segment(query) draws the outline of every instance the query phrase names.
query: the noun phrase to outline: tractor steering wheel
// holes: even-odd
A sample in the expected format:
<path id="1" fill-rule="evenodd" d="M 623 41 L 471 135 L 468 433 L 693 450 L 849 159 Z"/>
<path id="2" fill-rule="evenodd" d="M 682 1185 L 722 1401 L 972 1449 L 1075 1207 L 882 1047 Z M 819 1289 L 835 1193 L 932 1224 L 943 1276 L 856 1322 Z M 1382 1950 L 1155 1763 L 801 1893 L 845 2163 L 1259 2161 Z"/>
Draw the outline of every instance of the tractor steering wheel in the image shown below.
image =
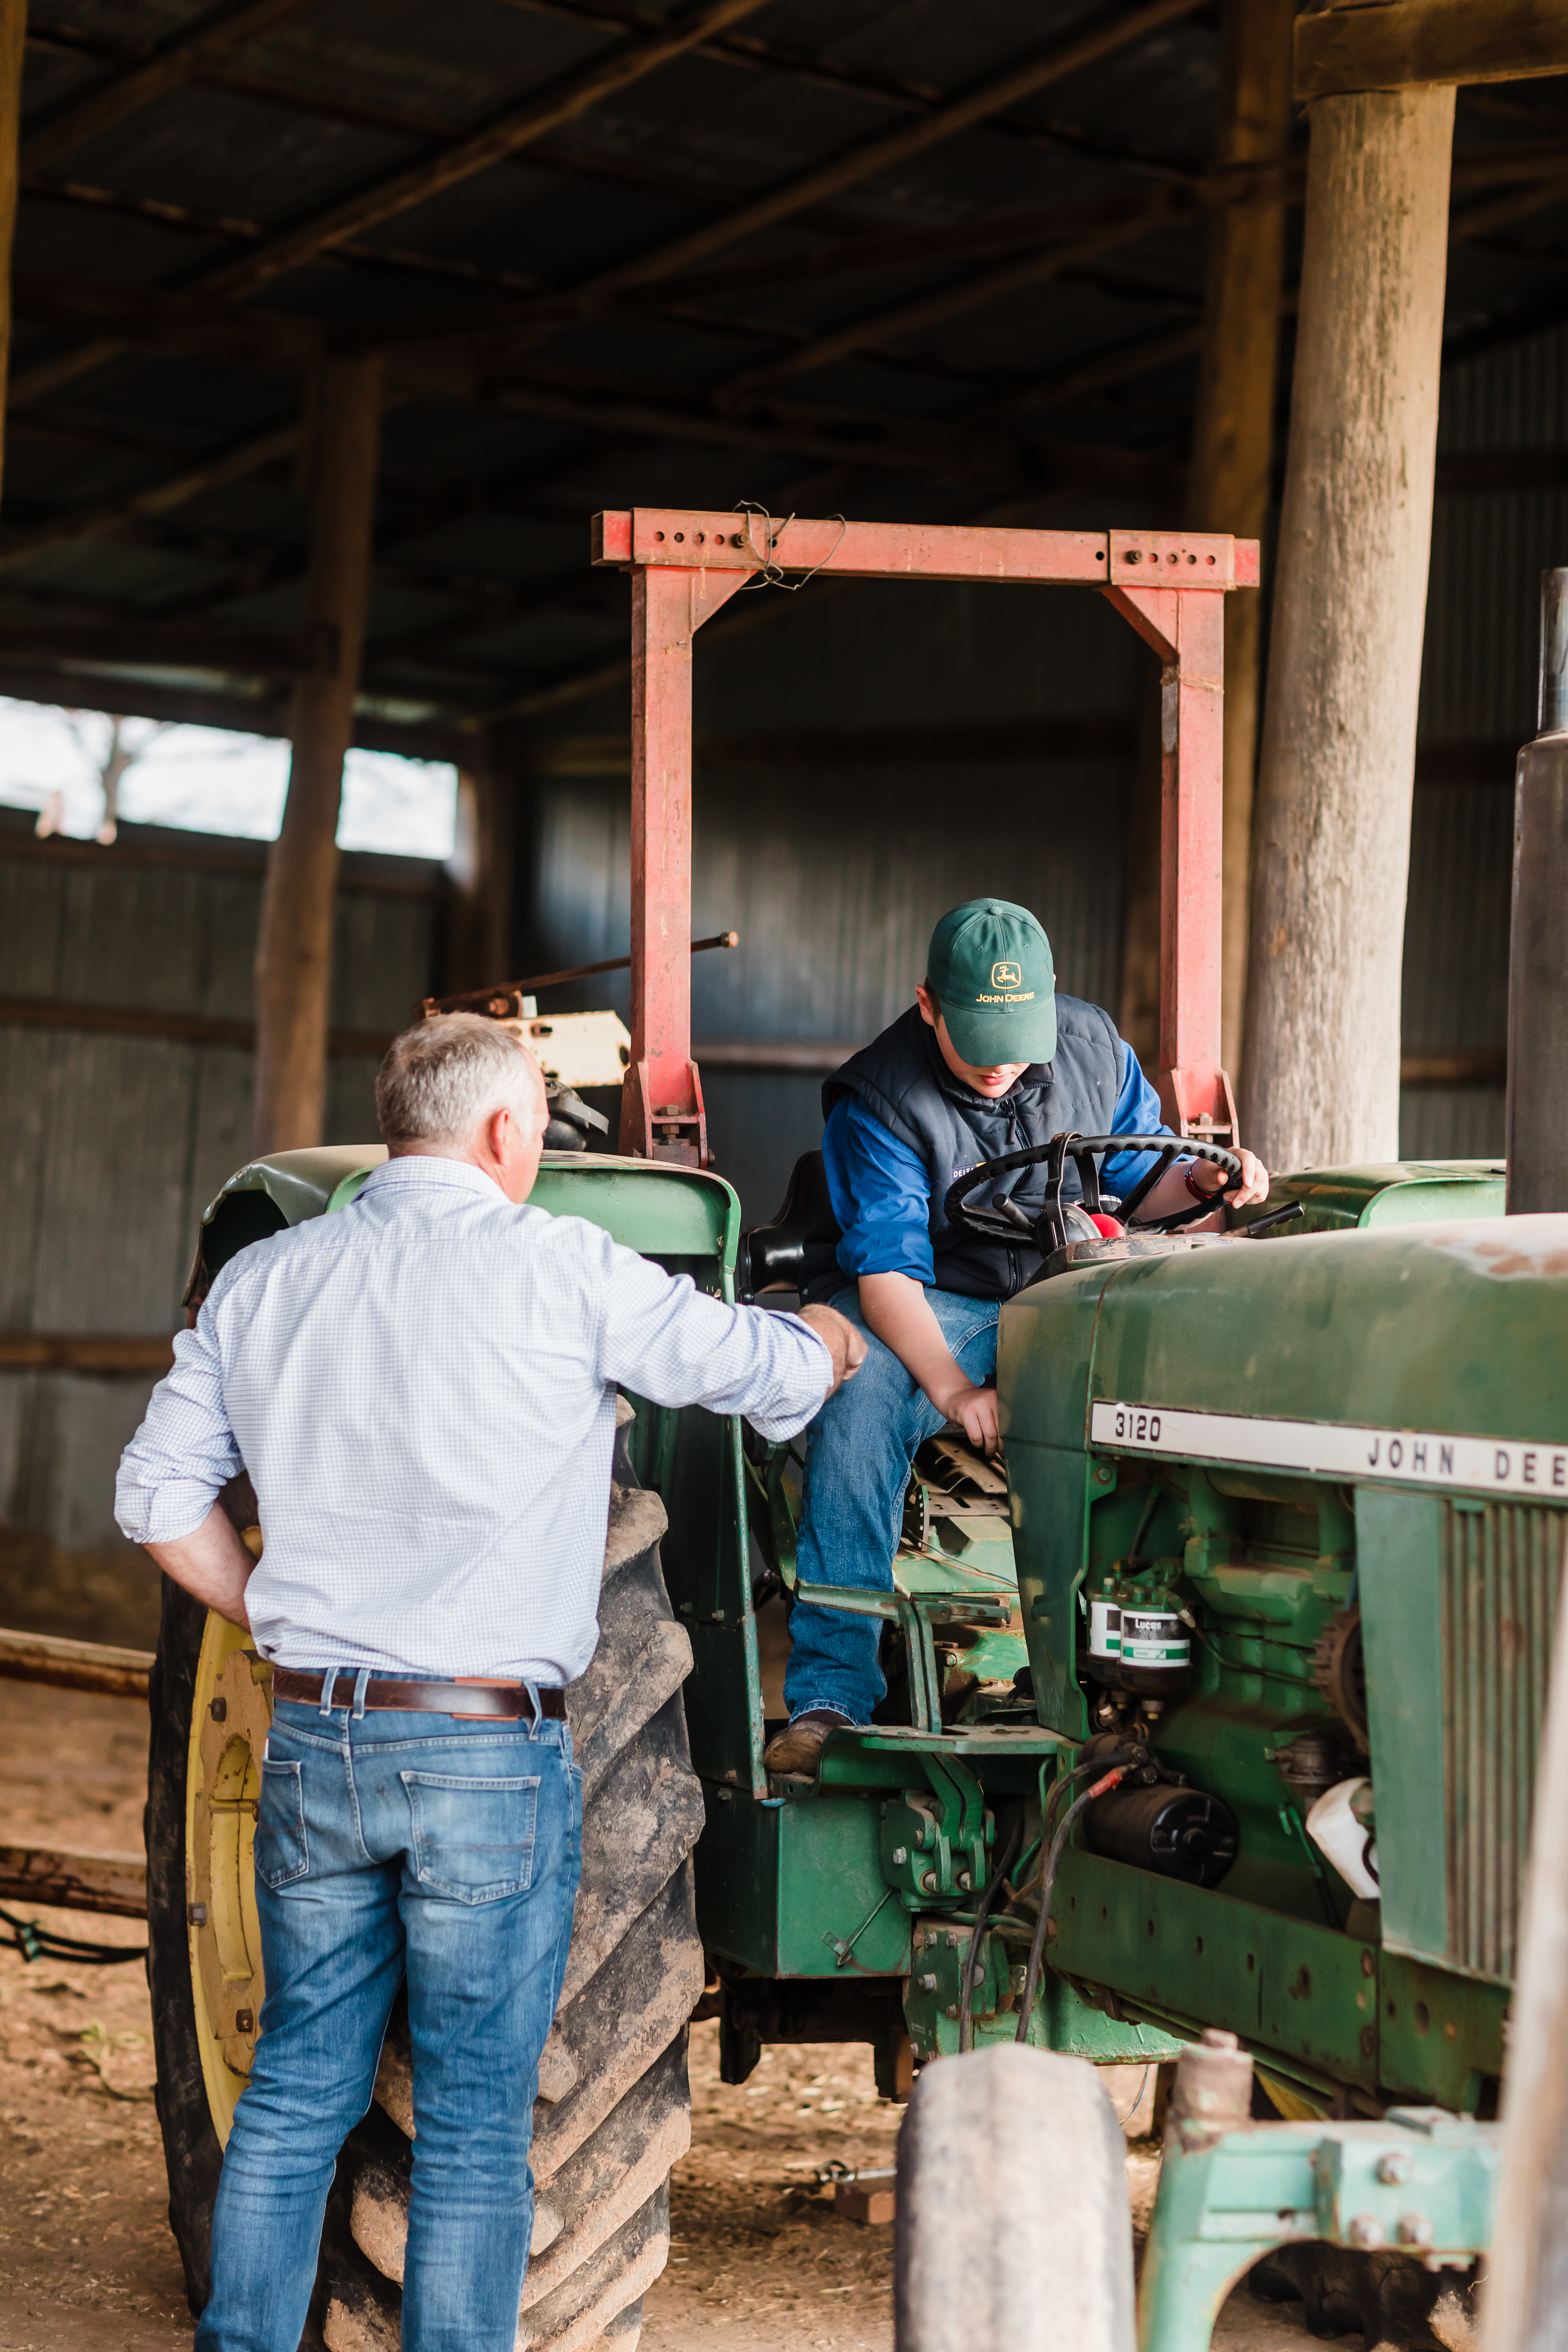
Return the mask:
<path id="1" fill-rule="evenodd" d="M 1063 1132 L 1048 1142 L 984 1160 L 955 1181 L 945 1195 L 944 1213 L 948 1220 L 985 1239 L 1034 1243 L 1044 1258 L 1068 1241 L 1061 1190 L 1066 1161 L 1069 1157 L 1079 1170 L 1083 1207 L 1090 1215 L 1101 1208 L 1097 1161 L 1105 1156 L 1135 1153 L 1153 1154 L 1155 1163 L 1119 1208 L 1121 1220 L 1126 1223 L 1177 1157 L 1206 1160 L 1225 1170 L 1226 1180 L 1206 1201 L 1151 1222 L 1140 1230 L 1168 1235 L 1208 1214 L 1240 1186 L 1243 1164 L 1235 1150 L 1193 1139 L 1132 1135 L 1089 1137 Z M 969 1204 L 968 1193 L 1006 1173 L 1046 1161 L 1047 1179 L 1044 1205 L 1033 1218 L 1005 1196 L 987 1205 Z"/>

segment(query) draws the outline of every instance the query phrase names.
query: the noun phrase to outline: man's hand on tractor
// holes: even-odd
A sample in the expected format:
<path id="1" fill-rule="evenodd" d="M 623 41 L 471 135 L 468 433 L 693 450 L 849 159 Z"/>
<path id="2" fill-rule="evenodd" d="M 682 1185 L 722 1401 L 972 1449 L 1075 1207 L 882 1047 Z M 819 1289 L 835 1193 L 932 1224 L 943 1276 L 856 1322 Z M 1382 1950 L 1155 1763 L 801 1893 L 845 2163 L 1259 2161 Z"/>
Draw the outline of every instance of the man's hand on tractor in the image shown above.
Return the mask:
<path id="1" fill-rule="evenodd" d="M 864 1338 L 857 1327 L 834 1309 L 823 1305 L 812 1305 L 800 1309 L 800 1317 L 826 1344 L 832 1359 L 834 1377 L 829 1395 L 847 1381 L 852 1378 L 864 1361 L 867 1349 Z"/>
<path id="2" fill-rule="evenodd" d="M 977 1386 L 963 1380 L 961 1384 L 943 1391 L 925 1391 L 932 1405 L 950 1421 L 960 1423 L 972 1445 L 987 1456 L 1000 1451 L 997 1392 L 994 1387 Z"/>

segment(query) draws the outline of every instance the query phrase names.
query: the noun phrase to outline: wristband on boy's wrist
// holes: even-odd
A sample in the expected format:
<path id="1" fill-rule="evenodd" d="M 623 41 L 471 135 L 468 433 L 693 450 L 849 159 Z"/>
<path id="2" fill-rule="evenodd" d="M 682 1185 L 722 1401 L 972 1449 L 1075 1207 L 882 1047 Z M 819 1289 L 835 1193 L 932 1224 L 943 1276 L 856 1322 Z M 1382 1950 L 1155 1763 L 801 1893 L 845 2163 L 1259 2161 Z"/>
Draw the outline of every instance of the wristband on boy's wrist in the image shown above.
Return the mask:
<path id="1" fill-rule="evenodd" d="M 1188 1163 L 1184 1172 L 1185 1186 L 1193 1199 L 1206 1205 L 1212 1205 L 1215 1196 L 1214 1190 L 1201 1187 L 1194 1181 L 1196 1168 L 1201 1162 Z"/>

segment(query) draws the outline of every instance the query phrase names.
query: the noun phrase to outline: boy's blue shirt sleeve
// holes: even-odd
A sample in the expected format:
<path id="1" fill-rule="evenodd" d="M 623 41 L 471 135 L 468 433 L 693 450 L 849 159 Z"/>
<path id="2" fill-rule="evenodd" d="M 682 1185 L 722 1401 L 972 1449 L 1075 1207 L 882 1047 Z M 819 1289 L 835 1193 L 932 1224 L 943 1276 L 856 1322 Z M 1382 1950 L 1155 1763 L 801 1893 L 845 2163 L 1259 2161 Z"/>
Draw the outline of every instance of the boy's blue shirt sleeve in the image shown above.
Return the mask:
<path id="1" fill-rule="evenodd" d="M 847 1276 L 893 1272 L 906 1274 L 928 1287 L 934 1282 L 934 1268 L 930 1233 L 930 1192 L 924 1167 L 918 1155 L 851 1097 L 840 1097 L 825 1128 L 822 1148 L 833 1211 L 842 1233 L 836 1255 Z"/>
<path id="2" fill-rule="evenodd" d="M 1129 1045 L 1119 1040 L 1123 1064 L 1123 1078 L 1109 1131 L 1113 1134 L 1142 1134 L 1169 1136 L 1173 1133 L 1163 1119 L 1157 1090 L 1148 1081 Z M 1124 1199 L 1155 1163 L 1150 1154 L 1109 1154 L 1101 1165 L 1100 1181 L 1104 1191 Z"/>

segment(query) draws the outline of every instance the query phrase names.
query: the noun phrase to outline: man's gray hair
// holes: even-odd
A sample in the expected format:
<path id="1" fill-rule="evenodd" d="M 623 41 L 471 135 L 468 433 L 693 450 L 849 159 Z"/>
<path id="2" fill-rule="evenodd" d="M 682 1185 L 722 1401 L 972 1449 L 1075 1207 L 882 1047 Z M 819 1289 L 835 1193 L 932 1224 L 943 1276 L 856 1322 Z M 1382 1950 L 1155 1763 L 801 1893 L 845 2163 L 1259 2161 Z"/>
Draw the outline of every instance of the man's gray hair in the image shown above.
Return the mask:
<path id="1" fill-rule="evenodd" d="M 527 1118 L 542 1100 L 542 1076 L 533 1055 L 509 1028 L 480 1015 L 457 1012 L 425 1020 L 395 1038 L 383 1061 L 375 1083 L 376 1109 L 383 1139 L 389 1145 L 416 1143 L 454 1147 L 463 1145 L 481 1120 L 504 1107 Z"/>

